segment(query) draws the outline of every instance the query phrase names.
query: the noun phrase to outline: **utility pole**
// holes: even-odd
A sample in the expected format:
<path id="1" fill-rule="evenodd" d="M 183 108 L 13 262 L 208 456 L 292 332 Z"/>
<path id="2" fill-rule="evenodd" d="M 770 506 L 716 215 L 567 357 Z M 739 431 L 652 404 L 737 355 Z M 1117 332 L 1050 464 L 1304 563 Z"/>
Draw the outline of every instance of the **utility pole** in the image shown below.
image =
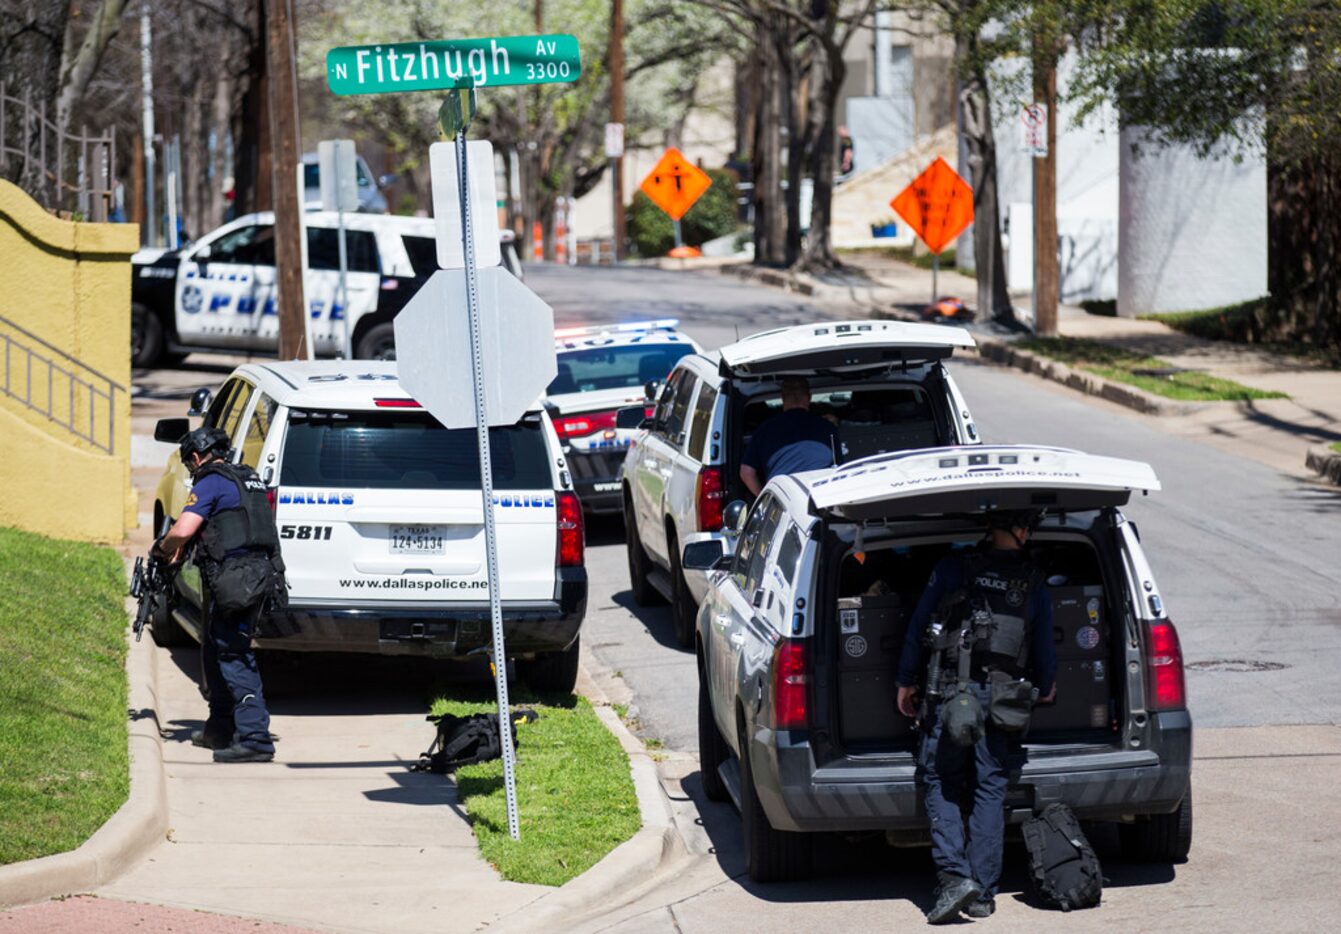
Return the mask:
<path id="1" fill-rule="evenodd" d="M 308 358 L 306 341 L 301 210 L 296 173 L 300 159 L 298 97 L 294 50 L 292 0 L 266 0 L 267 28 L 267 69 L 270 94 L 270 139 L 272 151 L 272 181 L 275 221 L 274 232 L 279 324 L 279 359 L 284 360 Z"/>
<path id="2" fill-rule="evenodd" d="M 141 32 L 142 100 L 145 204 L 146 217 L 142 235 L 147 234 L 146 246 L 153 247 L 158 245 L 158 223 L 155 200 L 155 156 L 153 143 L 154 129 L 150 6 L 151 0 L 143 0 L 140 22 Z"/>
<path id="3" fill-rule="evenodd" d="M 623 248 L 625 237 L 625 217 L 623 199 L 623 128 L 625 119 L 623 36 L 624 29 L 623 12 L 623 0 L 612 0 L 609 63 L 611 78 L 611 122 L 620 127 L 620 153 L 611 157 L 613 216 L 613 255 L 615 264 L 623 259 Z"/>
<path id="4" fill-rule="evenodd" d="M 1050 33 L 1034 33 L 1033 78 L 1034 101 L 1046 107 L 1046 154 L 1033 158 L 1034 224 L 1034 328 L 1038 335 L 1055 335 L 1058 327 L 1059 275 L 1057 253 L 1056 155 L 1057 87 L 1056 80 L 1057 42 Z"/>

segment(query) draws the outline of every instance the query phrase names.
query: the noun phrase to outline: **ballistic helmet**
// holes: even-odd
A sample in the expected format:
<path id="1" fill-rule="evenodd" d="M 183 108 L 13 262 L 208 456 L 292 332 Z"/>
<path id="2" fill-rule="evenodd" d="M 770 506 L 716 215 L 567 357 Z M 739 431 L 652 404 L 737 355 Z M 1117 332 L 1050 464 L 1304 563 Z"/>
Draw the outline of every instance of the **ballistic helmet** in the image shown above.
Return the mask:
<path id="1" fill-rule="evenodd" d="M 221 457 L 226 456 L 230 446 L 228 434 L 219 428 L 211 427 L 200 427 L 185 434 L 179 442 L 179 451 L 183 463 L 187 463 L 190 454 L 200 454 L 211 453 Z"/>
<path id="2" fill-rule="evenodd" d="M 1034 531 L 1042 521 L 1045 511 L 1041 509 L 1025 509 L 1023 510 L 1000 510 L 989 513 L 987 519 L 989 529 L 998 529 L 1010 531 L 1016 528 L 1023 528 Z"/>

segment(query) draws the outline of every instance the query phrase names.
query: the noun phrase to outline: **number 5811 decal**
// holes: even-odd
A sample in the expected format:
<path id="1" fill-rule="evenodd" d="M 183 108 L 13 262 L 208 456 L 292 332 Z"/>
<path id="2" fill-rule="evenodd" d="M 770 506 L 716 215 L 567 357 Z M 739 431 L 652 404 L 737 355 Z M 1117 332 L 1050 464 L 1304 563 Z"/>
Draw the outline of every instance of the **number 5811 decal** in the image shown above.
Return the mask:
<path id="1" fill-rule="evenodd" d="M 327 541 L 331 540 L 333 527 L 318 525 L 281 525 L 280 530 L 280 538 L 285 539 L 310 540 L 322 540 Z"/>

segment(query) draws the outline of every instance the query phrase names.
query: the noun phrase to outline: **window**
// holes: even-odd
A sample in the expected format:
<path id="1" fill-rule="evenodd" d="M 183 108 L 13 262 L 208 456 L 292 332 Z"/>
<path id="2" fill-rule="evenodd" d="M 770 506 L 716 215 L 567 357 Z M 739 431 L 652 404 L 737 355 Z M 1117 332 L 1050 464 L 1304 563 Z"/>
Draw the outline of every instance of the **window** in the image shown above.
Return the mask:
<path id="1" fill-rule="evenodd" d="M 242 448 L 241 462 L 255 469 L 259 469 L 259 462 L 262 450 L 271 425 L 277 404 L 262 392 L 258 397 L 241 446 Z"/>
<path id="2" fill-rule="evenodd" d="M 772 502 L 771 496 L 757 500 L 755 507 L 748 517 L 738 540 L 731 573 L 737 584 L 744 591 L 746 587 L 748 571 L 768 504 Z M 747 592 L 747 600 L 751 595 Z"/>
<path id="3" fill-rule="evenodd" d="M 425 412 L 290 411 L 281 472 L 282 485 L 368 489 L 478 490 L 481 482 L 475 429 L 448 430 Z M 496 490 L 553 490 L 550 463 L 539 418 L 513 426 L 490 428 L 490 448 Z"/>
<path id="4" fill-rule="evenodd" d="M 670 405 L 665 428 L 667 438 L 677 443 L 683 433 L 689 410 L 689 401 L 699 380 L 687 371 L 683 371 L 683 376 L 675 390 Z"/>
<path id="5" fill-rule="evenodd" d="M 664 380 L 679 359 L 693 351 L 688 345 L 666 343 L 654 345 L 633 344 L 607 347 L 596 346 L 564 351 L 558 356 L 558 375 L 548 391 L 554 394 L 640 387 L 653 380 Z"/>
<path id="6" fill-rule="evenodd" d="M 708 461 L 707 441 L 714 408 L 718 395 L 717 390 L 705 383 L 702 387 L 696 401 L 692 420 L 688 452 L 690 456 L 704 462 Z"/>
<path id="7" fill-rule="evenodd" d="M 794 584 L 797 566 L 802 550 L 802 540 L 796 524 L 791 524 L 786 533 L 780 546 L 776 563 L 783 576 L 789 585 Z"/>
<path id="8" fill-rule="evenodd" d="M 437 268 L 437 246 L 434 237 L 403 235 L 402 240 L 410 261 L 415 276 L 424 276 L 432 274 Z"/>
<path id="9" fill-rule="evenodd" d="M 308 261 L 309 268 L 320 270 L 339 270 L 339 232 L 337 228 L 307 227 Z M 374 234 L 369 231 L 345 229 L 347 270 L 351 272 L 367 272 L 376 273 L 380 271 L 379 258 Z"/>
<path id="10" fill-rule="evenodd" d="M 682 370 L 675 370 L 660 391 L 654 416 L 654 430 L 664 433 L 669 420 L 670 411 L 677 389 L 687 376 L 686 371 Z"/>
<path id="11" fill-rule="evenodd" d="M 240 228 L 223 236 L 209 245 L 210 253 L 209 257 L 200 261 L 211 263 L 215 262 L 275 266 L 274 238 L 273 225 L 260 225 Z"/>
<path id="12" fill-rule="evenodd" d="M 223 416 L 222 422 L 218 426 L 227 433 L 231 440 L 235 437 L 236 430 L 253 392 L 253 387 L 240 379 L 238 389 Z"/>
<path id="13" fill-rule="evenodd" d="M 213 400 L 203 420 L 203 427 L 221 427 L 223 421 L 232 407 L 233 400 L 242 384 L 239 379 L 230 379 L 224 385 L 217 396 Z"/>
<path id="14" fill-rule="evenodd" d="M 764 515 L 750 559 L 744 588 L 747 600 L 753 600 L 753 594 L 761 585 L 768 555 L 782 512 L 782 505 L 771 497 L 761 511 Z"/>

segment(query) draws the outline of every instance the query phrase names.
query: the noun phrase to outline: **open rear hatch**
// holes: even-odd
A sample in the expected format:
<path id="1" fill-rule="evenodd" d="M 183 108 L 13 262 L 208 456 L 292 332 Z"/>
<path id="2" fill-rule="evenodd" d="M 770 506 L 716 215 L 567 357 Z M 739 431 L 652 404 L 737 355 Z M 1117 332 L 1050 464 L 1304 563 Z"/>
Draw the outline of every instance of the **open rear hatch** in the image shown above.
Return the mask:
<path id="1" fill-rule="evenodd" d="M 1075 511 L 1125 505 L 1134 491 L 1159 491 L 1159 482 L 1149 464 L 1058 448 L 1021 445 L 944 448 L 882 455 L 846 464 L 812 483 L 811 500 L 817 513 L 850 521 L 941 514 L 970 514 L 1001 509 L 1048 508 L 1055 510 Z"/>
<path id="2" fill-rule="evenodd" d="M 764 377 L 788 374 L 840 373 L 896 365 L 910 366 L 947 358 L 958 348 L 972 348 L 976 343 L 967 331 L 959 327 L 889 321 L 855 321 L 839 323 L 799 325 L 759 333 L 721 348 L 720 372 L 727 377 Z"/>

